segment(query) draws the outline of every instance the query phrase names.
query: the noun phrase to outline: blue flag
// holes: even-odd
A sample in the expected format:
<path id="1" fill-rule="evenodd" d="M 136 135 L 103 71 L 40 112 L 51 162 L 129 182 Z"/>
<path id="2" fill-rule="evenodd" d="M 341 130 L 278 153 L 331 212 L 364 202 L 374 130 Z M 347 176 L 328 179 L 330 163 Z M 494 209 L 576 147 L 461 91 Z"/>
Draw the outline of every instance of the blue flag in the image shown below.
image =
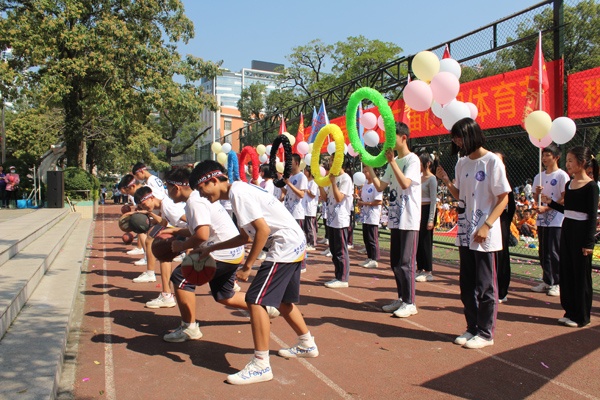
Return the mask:
<path id="1" fill-rule="evenodd" d="M 313 107 L 313 120 L 311 126 L 311 135 L 309 139 L 309 143 L 313 143 L 318 133 L 325 125 L 329 124 L 329 120 L 326 111 L 325 107 L 324 100 L 322 100 L 321 105 L 319 111 L 317 115 L 315 115 Z"/>

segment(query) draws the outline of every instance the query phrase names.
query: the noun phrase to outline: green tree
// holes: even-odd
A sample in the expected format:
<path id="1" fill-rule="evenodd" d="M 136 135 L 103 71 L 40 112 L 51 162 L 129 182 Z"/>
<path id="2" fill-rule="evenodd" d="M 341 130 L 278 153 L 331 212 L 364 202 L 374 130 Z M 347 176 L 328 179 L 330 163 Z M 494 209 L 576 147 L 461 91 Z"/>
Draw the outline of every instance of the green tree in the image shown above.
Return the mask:
<path id="1" fill-rule="evenodd" d="M 327 63 L 330 59 L 334 46 L 325 44 L 321 40 L 316 39 L 303 46 L 299 46 L 292 49 L 292 53 L 286 57 L 291 66 L 285 69 L 282 78 L 288 88 L 288 82 L 291 82 L 291 88 L 298 90 L 310 97 L 318 91 L 319 82 L 328 75 L 327 68 Z"/>
<path id="2" fill-rule="evenodd" d="M 247 88 L 243 88 L 241 92 L 241 96 L 237 103 L 237 107 L 240 112 L 241 118 L 244 122 L 249 123 L 259 119 L 265 114 L 266 98 L 265 94 L 267 85 L 259 82 L 251 83 Z"/>
<path id="3" fill-rule="evenodd" d="M 180 0 L 139 0 L 128 2 L 117 0 L 91 0 L 23 1 L 0 0 L 0 46 L 13 48 L 14 59 L 10 61 L 12 71 L 27 71 L 27 75 L 18 72 L 29 85 L 23 87 L 21 92 L 24 96 L 28 90 L 39 89 L 39 105 L 60 105 L 64 110 L 64 126 L 62 134 L 67 150 L 67 165 L 85 167 L 88 141 L 117 136 L 119 142 L 152 158 L 145 146 L 140 146 L 135 136 L 140 135 L 146 140 L 151 136 L 157 136 L 149 142 L 161 141 L 160 133 L 143 127 L 149 114 L 154 111 L 162 112 L 166 102 L 170 106 L 178 101 L 195 103 L 189 107 L 199 109 L 207 103 L 206 97 L 186 94 L 187 88 L 174 84 L 173 77 L 178 73 L 187 71 L 175 46 L 179 42 L 187 42 L 193 35 L 193 24 L 186 16 Z M 196 70 L 201 62 L 197 60 L 191 63 Z M 2 76 L 2 81 L 7 82 L 6 76 Z"/>

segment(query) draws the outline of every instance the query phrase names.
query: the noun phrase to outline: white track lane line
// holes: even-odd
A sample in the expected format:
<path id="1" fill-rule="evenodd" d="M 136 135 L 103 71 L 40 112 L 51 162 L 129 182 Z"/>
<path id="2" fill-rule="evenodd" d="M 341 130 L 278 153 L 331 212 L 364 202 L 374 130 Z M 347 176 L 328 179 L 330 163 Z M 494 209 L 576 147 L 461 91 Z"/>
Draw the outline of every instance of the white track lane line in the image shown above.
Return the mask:
<path id="1" fill-rule="evenodd" d="M 107 290 L 103 296 L 104 328 L 105 368 L 105 392 L 104 394 L 107 400 L 116 400 L 116 389 L 114 379 L 114 371 L 112 345 L 111 335 L 112 337 L 111 322 L 109 317 L 110 311 L 109 296 Z M 106 254 L 106 242 L 105 240 L 102 248 L 103 262 L 102 270 L 103 272 L 103 286 L 105 290 L 108 286 L 108 280 Z M 106 238 L 105 230 L 106 224 L 103 214 L 102 221 L 102 237 Z"/>

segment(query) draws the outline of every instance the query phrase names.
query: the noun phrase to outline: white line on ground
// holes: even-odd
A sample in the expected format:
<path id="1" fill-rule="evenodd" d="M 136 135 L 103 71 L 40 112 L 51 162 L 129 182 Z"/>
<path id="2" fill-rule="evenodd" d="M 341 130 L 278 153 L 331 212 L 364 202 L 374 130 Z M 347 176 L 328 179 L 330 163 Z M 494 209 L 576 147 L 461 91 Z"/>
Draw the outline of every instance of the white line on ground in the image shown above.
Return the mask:
<path id="1" fill-rule="evenodd" d="M 112 345 L 112 341 L 111 337 L 112 333 L 111 326 L 111 322 L 109 317 L 110 311 L 109 297 L 106 291 L 103 296 L 104 297 L 103 308 L 105 318 L 104 319 L 104 336 L 105 360 L 104 364 L 105 374 L 105 395 L 107 400 L 116 400 L 116 389 L 114 379 L 114 371 Z M 103 256 L 103 264 L 102 268 L 103 274 L 103 287 L 108 289 L 108 280 L 106 254 L 106 244 L 103 244 L 102 252 Z M 105 229 L 105 221 L 103 215 L 102 224 L 102 237 L 106 238 Z"/>

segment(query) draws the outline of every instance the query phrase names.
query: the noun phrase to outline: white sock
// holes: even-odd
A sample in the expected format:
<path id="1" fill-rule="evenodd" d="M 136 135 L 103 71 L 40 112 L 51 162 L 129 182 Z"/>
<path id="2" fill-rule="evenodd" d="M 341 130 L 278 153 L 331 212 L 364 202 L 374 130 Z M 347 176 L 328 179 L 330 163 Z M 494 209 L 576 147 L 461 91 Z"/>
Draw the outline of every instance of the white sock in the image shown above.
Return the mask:
<path id="1" fill-rule="evenodd" d="M 146 272 L 148 275 L 155 276 L 155 272 L 153 271 L 151 271 L 147 270 Z"/>
<path id="2" fill-rule="evenodd" d="M 172 293 L 167 292 L 163 292 L 162 295 L 163 298 L 171 298 L 173 296 Z"/>
<path id="3" fill-rule="evenodd" d="M 187 328 L 196 329 L 198 326 L 197 322 L 193 321 L 195 322 L 189 323 L 184 322 L 183 325 Z"/>
<path id="4" fill-rule="evenodd" d="M 269 351 L 261 351 L 255 350 L 254 353 L 254 357 L 258 360 L 258 364 L 262 366 L 266 366 L 270 365 L 269 356 Z"/>
<path id="5" fill-rule="evenodd" d="M 305 334 L 299 336 L 299 341 L 302 345 L 308 347 L 312 347 L 315 343 L 310 331 Z"/>

